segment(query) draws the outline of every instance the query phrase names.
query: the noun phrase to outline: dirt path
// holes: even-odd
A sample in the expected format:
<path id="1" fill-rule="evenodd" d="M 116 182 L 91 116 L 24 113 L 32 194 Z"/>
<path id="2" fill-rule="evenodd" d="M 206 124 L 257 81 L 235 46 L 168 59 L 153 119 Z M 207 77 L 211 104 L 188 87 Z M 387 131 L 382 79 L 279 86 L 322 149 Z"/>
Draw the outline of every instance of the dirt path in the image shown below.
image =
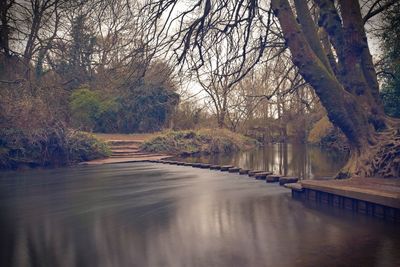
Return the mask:
<path id="1" fill-rule="evenodd" d="M 112 154 L 109 158 L 95 160 L 81 163 L 81 164 L 86 165 L 94 165 L 116 163 L 133 162 L 137 162 L 149 160 L 158 160 L 171 156 L 166 154 L 156 154 L 152 153 L 142 152 L 139 147 L 146 139 L 150 138 L 156 134 L 95 134 L 97 138 L 108 143 L 111 149 Z"/>

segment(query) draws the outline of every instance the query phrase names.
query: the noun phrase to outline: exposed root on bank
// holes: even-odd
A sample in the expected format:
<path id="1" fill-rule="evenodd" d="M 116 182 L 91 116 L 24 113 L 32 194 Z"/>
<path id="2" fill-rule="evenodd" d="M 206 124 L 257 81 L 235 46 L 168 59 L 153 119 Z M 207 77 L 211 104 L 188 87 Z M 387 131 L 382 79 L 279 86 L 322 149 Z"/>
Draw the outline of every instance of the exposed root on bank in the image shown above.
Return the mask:
<path id="1" fill-rule="evenodd" d="M 360 151 L 352 151 L 348 162 L 342 170 L 337 174 L 336 178 L 340 179 L 354 177 L 381 177 L 385 178 L 392 177 L 400 178 L 400 128 L 396 127 L 377 134 L 372 145 L 371 143 Z"/>

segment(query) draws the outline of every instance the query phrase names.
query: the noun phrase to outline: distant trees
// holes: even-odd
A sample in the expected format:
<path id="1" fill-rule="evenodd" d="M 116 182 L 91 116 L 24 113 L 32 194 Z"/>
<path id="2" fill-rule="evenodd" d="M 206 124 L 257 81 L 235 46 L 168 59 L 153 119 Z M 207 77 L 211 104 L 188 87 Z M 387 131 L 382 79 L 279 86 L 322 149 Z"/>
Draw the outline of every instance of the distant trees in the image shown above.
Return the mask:
<path id="1" fill-rule="evenodd" d="M 384 80 L 384 81 L 381 93 L 385 110 L 388 115 L 400 118 L 400 41 L 400 3 L 398 3 L 389 10 L 384 13 L 383 22 L 383 28 L 380 36 L 383 42 L 383 58 L 380 73 Z"/>
<path id="2" fill-rule="evenodd" d="M 167 126 L 173 112 L 179 101 L 179 97 L 175 92 L 174 69 L 164 60 L 156 58 L 157 44 L 146 35 L 143 25 L 146 18 L 140 15 L 138 2 L 121 0 L 109 1 L 21 0 L 10 1 L 1 0 L 0 57 L 0 65 L 4 70 L 0 75 L 0 86 L 4 88 L 2 95 L 10 94 L 14 97 L 34 98 L 33 94 L 47 100 L 41 101 L 58 111 L 46 113 L 67 124 L 89 131 L 118 132 L 155 131 Z M 47 94 L 56 97 L 56 101 L 49 101 Z M 9 106 L 16 102 L 12 101 L 3 105 Z M 14 115 L 1 114 L 10 117 Z"/>

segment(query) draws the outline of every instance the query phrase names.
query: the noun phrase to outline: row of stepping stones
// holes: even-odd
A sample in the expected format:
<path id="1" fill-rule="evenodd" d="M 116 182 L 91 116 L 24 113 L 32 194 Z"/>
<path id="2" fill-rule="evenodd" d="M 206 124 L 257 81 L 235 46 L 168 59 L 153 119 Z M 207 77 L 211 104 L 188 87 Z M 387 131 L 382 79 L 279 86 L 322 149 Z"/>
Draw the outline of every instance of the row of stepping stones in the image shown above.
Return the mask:
<path id="1" fill-rule="evenodd" d="M 256 179 L 260 180 L 264 180 L 268 183 L 272 183 L 279 182 L 280 185 L 286 185 L 284 184 L 295 183 L 299 181 L 298 177 L 286 176 L 275 174 L 271 172 L 263 170 L 252 170 L 240 168 L 230 165 L 214 165 L 202 163 L 192 163 L 176 161 L 162 160 L 149 160 L 148 162 L 160 163 L 167 164 L 185 166 L 190 166 L 196 168 L 216 170 L 224 171 L 232 173 L 238 173 L 241 175 L 247 175 Z"/>

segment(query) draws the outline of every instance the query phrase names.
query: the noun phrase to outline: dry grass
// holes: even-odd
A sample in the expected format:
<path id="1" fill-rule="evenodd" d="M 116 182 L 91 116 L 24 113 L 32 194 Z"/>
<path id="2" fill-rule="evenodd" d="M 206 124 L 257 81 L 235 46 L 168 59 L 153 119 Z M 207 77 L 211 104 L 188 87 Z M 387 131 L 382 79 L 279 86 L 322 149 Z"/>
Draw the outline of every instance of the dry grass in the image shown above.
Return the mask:
<path id="1" fill-rule="evenodd" d="M 249 149 L 254 147 L 258 144 L 255 140 L 225 129 L 199 129 L 201 130 L 173 131 L 166 131 L 150 138 L 141 145 L 141 150 L 148 152 L 181 154 L 182 155 L 188 155 L 202 153 L 206 154 L 213 153 L 230 153 L 236 151 Z"/>

